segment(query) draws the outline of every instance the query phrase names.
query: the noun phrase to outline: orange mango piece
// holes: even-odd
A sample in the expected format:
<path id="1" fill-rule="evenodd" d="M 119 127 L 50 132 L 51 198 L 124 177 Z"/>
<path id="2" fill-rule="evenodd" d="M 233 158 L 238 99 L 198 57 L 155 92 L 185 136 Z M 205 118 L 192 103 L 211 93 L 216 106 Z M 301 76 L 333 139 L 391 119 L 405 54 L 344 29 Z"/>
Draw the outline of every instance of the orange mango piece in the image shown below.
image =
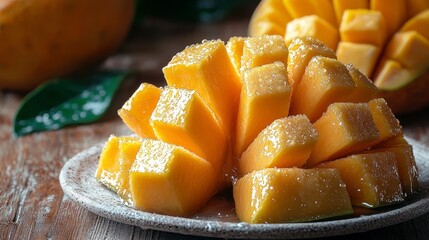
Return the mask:
<path id="1" fill-rule="evenodd" d="M 320 17 L 330 23 L 332 25 L 336 27 L 337 23 L 333 6 L 331 0 L 283 0 L 284 5 L 290 14 L 290 16 L 294 19 L 309 15 L 316 15 Z"/>
<path id="2" fill-rule="evenodd" d="M 190 216 L 203 207 L 206 202 L 215 194 L 216 190 L 215 176 L 217 172 L 210 163 L 182 147 L 151 139 L 143 139 L 142 145 L 130 170 L 129 175 L 130 188 L 135 208 L 149 212 L 177 216 Z"/>
<path id="3" fill-rule="evenodd" d="M 429 30 L 428 26 L 429 22 L 429 9 L 427 9 L 416 15 L 404 23 L 398 32 L 416 31 L 427 39 L 429 39 Z"/>
<path id="4" fill-rule="evenodd" d="M 403 133 L 400 134 L 394 137 L 388 139 L 380 143 L 373 146 L 372 149 L 386 148 L 400 146 L 408 146 L 409 144 L 407 140 L 405 138 L 403 134 Z"/>
<path id="5" fill-rule="evenodd" d="M 369 1 L 367 0 L 352 0 L 354 1 L 346 0 L 332 0 L 333 5 L 335 12 L 338 25 L 338 27 L 341 23 L 342 17 L 345 10 L 350 9 L 368 9 L 369 7 Z"/>
<path id="6" fill-rule="evenodd" d="M 171 87 L 166 87 L 162 91 L 157 105 L 150 119 L 150 123 L 158 139 L 168 143 L 181 146 L 196 154 L 210 162 L 215 168 L 220 167 L 223 163 L 227 146 L 227 140 L 222 130 L 213 113 L 203 101 L 196 91 L 189 90 Z"/>
<path id="7" fill-rule="evenodd" d="M 406 19 L 407 15 L 407 0 L 370 0 L 370 9 L 378 11 L 382 14 L 386 24 L 387 36 L 390 36 L 400 28 Z"/>
<path id="8" fill-rule="evenodd" d="M 246 70 L 266 64 L 271 63 L 278 61 L 282 62 L 286 66 L 287 64 L 288 50 L 285 44 L 283 37 L 278 35 L 264 35 L 246 39 L 244 43 L 243 49 L 243 53 L 241 61 L 241 74 L 243 74 Z"/>
<path id="9" fill-rule="evenodd" d="M 129 188 L 128 178 L 129 170 L 136 156 L 137 152 L 141 145 L 141 140 L 139 137 L 125 136 L 119 136 L 111 135 L 105 144 L 100 155 L 100 158 L 95 177 L 101 183 L 119 195 L 125 204 L 132 205 L 132 201 Z"/>
<path id="10" fill-rule="evenodd" d="M 371 77 L 376 65 L 380 55 L 380 48 L 376 46 L 371 44 L 361 43 L 355 43 L 342 41 L 338 43 L 338 47 L 336 53 L 338 60 L 346 64 L 351 64 L 358 68 L 362 73 L 369 77 Z"/>
<path id="11" fill-rule="evenodd" d="M 182 51 L 176 54 L 167 65 L 162 70 L 168 85 L 174 87 L 195 90 L 214 112 L 221 126 L 225 133 L 230 133 L 235 127 L 236 117 L 241 86 L 241 82 L 228 55 L 224 42 L 220 40 L 211 40 L 189 46 Z"/>
<path id="12" fill-rule="evenodd" d="M 283 0 L 265 0 L 260 2 L 260 3 L 255 10 L 250 20 L 249 26 L 252 26 L 254 23 L 262 21 L 268 21 L 276 25 L 281 26 L 285 26 L 287 22 L 288 22 L 292 19 L 283 4 Z M 249 27 L 249 35 L 252 36 L 259 36 L 251 34 L 258 30 Z"/>
<path id="13" fill-rule="evenodd" d="M 354 66 L 350 64 L 345 65 L 349 72 L 356 86 L 356 88 L 354 91 L 347 99 L 348 102 L 356 102 L 354 103 L 363 102 L 367 102 L 378 97 L 379 93 L 378 89 L 377 88 L 368 77 L 363 74 L 359 69 Z"/>
<path id="14" fill-rule="evenodd" d="M 160 95 L 161 90 L 157 87 L 151 84 L 147 83 L 142 83 L 129 99 L 125 103 L 122 108 L 118 110 L 118 114 L 126 125 L 135 133 L 141 137 L 148 138 L 156 138 L 154 133 L 149 123 L 150 117 L 156 105 Z"/>
<path id="15" fill-rule="evenodd" d="M 342 179 L 345 183 L 353 206 L 356 206 L 372 208 L 398 203 L 404 200 L 401 184 L 398 173 L 395 156 L 392 152 L 386 152 L 369 153 L 352 155 L 341 159 L 324 163 L 316 167 L 338 169 Z"/>
<path id="16" fill-rule="evenodd" d="M 353 153 L 362 151 L 373 145 L 380 137 L 376 124 L 375 124 L 369 107 L 367 103 L 342 103 L 338 102 L 330 105 L 325 113 L 314 124 L 319 136 L 317 141 L 309 158 L 305 166 L 309 167 L 325 161 L 332 160 L 346 156 Z"/>
<path id="17" fill-rule="evenodd" d="M 277 35 L 284 36 L 285 32 L 285 27 L 277 24 L 275 24 L 267 20 L 261 20 L 251 25 L 249 25 L 249 36 L 253 36 L 253 37 L 257 36 L 268 35 Z"/>
<path id="18" fill-rule="evenodd" d="M 276 119 L 288 116 L 292 90 L 287 79 L 287 72 L 285 66 L 280 62 L 272 63 L 250 69 L 244 72 L 242 89 L 241 94 L 237 119 L 235 149 L 236 155 L 238 158 L 241 154 L 264 128 Z"/>
<path id="19" fill-rule="evenodd" d="M 335 59 L 337 58 L 333 50 L 329 48 L 319 40 L 314 38 L 308 37 L 297 37 L 291 41 L 288 45 L 288 51 L 289 53 L 287 62 L 288 80 L 294 89 L 300 82 L 307 66 L 310 61 L 313 57 L 318 55 Z"/>
<path id="20" fill-rule="evenodd" d="M 370 108 L 371 114 L 378 130 L 380 137 L 377 139 L 376 144 L 384 141 L 390 138 L 400 135 L 402 132 L 402 128 L 398 120 L 395 116 L 385 100 L 381 98 L 370 100 L 368 104 Z"/>
<path id="21" fill-rule="evenodd" d="M 421 71 L 412 69 L 408 69 L 404 67 L 398 62 L 394 60 L 385 60 L 380 63 L 376 72 L 374 76 L 374 83 L 380 90 L 384 90 L 391 91 L 399 89 L 407 85 L 412 82 L 420 75 Z"/>
<path id="22" fill-rule="evenodd" d="M 419 175 L 414 156 L 412 146 L 407 144 L 408 145 L 394 146 L 376 149 L 367 152 L 382 152 L 387 151 L 392 153 L 395 155 L 396 163 L 398 169 L 398 173 L 404 195 L 404 196 L 408 196 L 417 193 L 419 190 L 418 174 Z"/>
<path id="23" fill-rule="evenodd" d="M 345 100 L 348 95 L 352 94 L 356 87 L 354 82 L 346 67 L 339 61 L 335 59 L 318 56 L 316 56 L 311 59 L 299 84 L 293 91 L 293 100 L 291 103 L 290 112 L 292 115 L 301 114 L 307 115 L 311 122 L 316 121 L 323 113 L 331 103 Z"/>
<path id="24" fill-rule="evenodd" d="M 297 37 L 302 37 L 307 36 L 317 38 L 327 46 L 335 51 L 337 47 L 339 40 L 339 33 L 336 27 L 335 27 L 328 22 L 322 18 L 316 15 L 309 15 L 298 18 L 296 18 L 287 23 L 286 27 L 286 31 L 284 37 L 286 43 Z"/>
<path id="25" fill-rule="evenodd" d="M 238 75 L 239 73 L 240 75 L 241 63 L 241 58 L 243 54 L 243 48 L 246 37 L 231 37 L 228 41 L 226 45 L 227 52 L 235 69 Z"/>
<path id="26" fill-rule="evenodd" d="M 318 138 L 318 134 L 316 130 L 305 115 L 296 115 L 276 120 L 266 127 L 256 138 L 242 155 L 238 162 L 239 171 L 242 175 L 265 168 L 271 168 L 275 167 L 279 168 L 292 167 L 300 167 L 304 165 L 309 157 Z"/>
<path id="27" fill-rule="evenodd" d="M 339 173 L 336 169 L 311 169 L 289 168 L 275 169 L 277 168 L 270 168 L 253 172 L 239 179 L 233 186 L 233 193 L 237 216 L 242 221 L 249 223 L 276 223 L 295 222 L 312 221 L 330 217 L 351 214 L 353 211 L 351 204 L 345 185 L 341 179 Z"/>

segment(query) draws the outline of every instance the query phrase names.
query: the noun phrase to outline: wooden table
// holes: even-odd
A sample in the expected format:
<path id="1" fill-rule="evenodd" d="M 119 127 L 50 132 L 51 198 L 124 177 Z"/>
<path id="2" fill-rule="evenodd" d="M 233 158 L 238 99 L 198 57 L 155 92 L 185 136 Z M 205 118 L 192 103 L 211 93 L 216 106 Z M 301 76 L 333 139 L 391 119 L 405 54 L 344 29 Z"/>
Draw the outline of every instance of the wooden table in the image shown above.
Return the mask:
<path id="1" fill-rule="evenodd" d="M 83 150 L 97 143 L 105 142 L 111 133 L 119 135 L 131 133 L 117 116 L 116 111 L 126 100 L 141 82 L 150 82 L 160 86 L 165 85 L 161 70 L 176 52 L 180 51 L 187 45 L 199 42 L 203 39 L 221 39 L 226 41 L 230 36 L 242 36 L 246 34 L 247 23 L 252 9 L 246 8 L 219 23 L 200 25 L 179 25 L 166 22 L 152 22 L 148 25 L 134 30 L 119 51 L 103 63 L 106 68 L 124 69 L 136 71 L 139 75 L 124 82 L 115 99 L 113 105 L 101 121 L 93 124 L 69 127 L 61 130 L 34 134 L 19 138 L 14 138 L 11 133 L 14 114 L 24 96 L 23 93 L 0 91 L 0 239 L 198 239 L 196 237 L 142 229 L 100 217 L 84 209 L 64 195 L 58 179 L 61 168 L 68 159 Z M 429 213 L 415 219 L 396 225 L 363 233 L 335 237 L 331 239 L 429 239 Z M 406 135 L 416 139 L 429 146 L 429 109 L 414 114 L 400 117 Z"/>

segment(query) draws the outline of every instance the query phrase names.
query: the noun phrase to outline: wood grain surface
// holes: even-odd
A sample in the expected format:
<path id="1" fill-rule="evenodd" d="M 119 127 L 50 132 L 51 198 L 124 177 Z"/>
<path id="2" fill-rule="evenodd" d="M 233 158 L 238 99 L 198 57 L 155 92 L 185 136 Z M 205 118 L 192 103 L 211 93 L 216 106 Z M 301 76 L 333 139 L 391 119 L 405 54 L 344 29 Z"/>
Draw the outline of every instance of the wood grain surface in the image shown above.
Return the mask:
<path id="1" fill-rule="evenodd" d="M 166 65 L 174 54 L 190 44 L 199 42 L 203 39 L 221 39 L 226 41 L 230 36 L 245 36 L 247 25 L 252 10 L 252 6 L 239 10 L 231 16 L 218 23 L 204 24 L 179 24 L 153 20 L 134 30 L 121 48 L 103 63 L 103 68 L 131 70 L 137 74 L 127 79 L 122 85 L 109 111 L 99 122 L 86 125 L 73 126 L 60 130 L 34 134 L 18 138 L 13 137 L 11 133 L 14 115 L 25 93 L 0 91 L 0 239 L 201 239 L 198 237 L 181 235 L 172 233 L 147 230 L 105 219 L 85 210 L 64 195 L 60 186 L 58 178 L 61 168 L 69 158 L 95 144 L 106 141 L 110 134 L 129 134 L 130 130 L 121 122 L 116 112 L 141 82 L 149 82 L 160 86 L 165 85 L 161 68 Z M 429 213 L 414 219 L 392 226 L 363 233 L 335 237 L 327 239 L 429 239 Z M 406 135 L 416 139 L 429 147 L 429 108 L 416 113 L 399 117 Z"/>

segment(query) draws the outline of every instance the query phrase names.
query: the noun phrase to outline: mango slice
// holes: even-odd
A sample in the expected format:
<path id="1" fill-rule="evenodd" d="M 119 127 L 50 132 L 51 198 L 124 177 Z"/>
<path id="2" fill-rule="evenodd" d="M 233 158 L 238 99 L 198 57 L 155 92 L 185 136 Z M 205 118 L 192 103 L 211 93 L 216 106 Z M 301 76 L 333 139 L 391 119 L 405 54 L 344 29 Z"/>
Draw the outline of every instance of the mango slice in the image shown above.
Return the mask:
<path id="1" fill-rule="evenodd" d="M 318 55 L 330 58 L 335 59 L 337 58 L 333 50 L 329 48 L 319 40 L 315 38 L 307 37 L 297 37 L 291 41 L 288 45 L 288 51 L 289 53 L 287 62 L 288 80 L 294 89 L 300 82 L 307 66 L 310 61 L 313 57 Z"/>
<path id="2" fill-rule="evenodd" d="M 246 39 L 244 43 L 243 50 L 243 54 L 241 60 L 241 74 L 242 74 L 249 69 L 278 61 L 282 62 L 286 66 L 287 64 L 288 50 L 285 44 L 282 36 L 274 35 L 265 35 Z"/>
<path id="3" fill-rule="evenodd" d="M 188 216 L 195 213 L 198 210 L 213 196 L 216 191 L 216 185 L 214 180 L 217 172 L 208 162 L 189 151 L 181 147 L 163 142 L 158 140 L 148 139 L 142 139 L 142 145 L 130 170 L 129 175 L 130 188 L 135 208 L 145 211 L 177 216 Z"/>
<path id="4" fill-rule="evenodd" d="M 403 131 L 398 119 L 394 115 L 387 103 L 382 97 L 377 99 L 371 100 L 368 104 L 370 108 L 371 114 L 375 123 L 377 128 L 380 135 L 378 139 L 375 144 L 382 142 L 390 138 L 400 135 Z"/>
<path id="5" fill-rule="evenodd" d="M 309 159 L 307 161 L 306 166 L 309 167 L 325 161 L 332 160 L 346 156 L 352 153 L 362 151 L 375 144 L 375 143 L 380 137 L 376 124 L 375 124 L 368 104 L 364 103 L 342 103 L 338 102 L 330 105 L 325 113 L 314 124 L 319 136 L 318 140 L 315 145 Z"/>
<path id="6" fill-rule="evenodd" d="M 290 112 L 292 115 L 299 114 L 305 114 L 310 120 L 312 122 L 316 121 L 323 113 L 332 102 L 342 101 L 355 90 L 356 86 L 346 67 L 342 63 L 335 59 L 318 56 L 316 56 L 311 59 L 299 84 L 293 91 L 294 98 L 291 103 Z"/>
<path id="7" fill-rule="evenodd" d="M 401 184 L 398 173 L 398 169 L 396 163 L 395 154 L 385 151 L 386 152 L 369 153 L 353 155 L 348 157 L 324 163 L 316 167 L 325 168 L 334 168 L 339 170 L 342 179 L 345 183 L 353 206 L 367 207 L 371 208 L 394 204 L 404 200 Z"/>
<path id="8" fill-rule="evenodd" d="M 387 36 L 391 36 L 391 35 L 398 30 L 405 21 L 407 16 L 407 0 L 370 0 L 370 9 L 378 11 L 382 14 L 386 24 Z"/>
<path id="9" fill-rule="evenodd" d="M 300 167 L 304 165 L 309 157 L 318 138 L 318 133 L 305 115 L 296 115 L 276 120 L 266 127 L 249 146 L 238 161 L 239 171 L 243 175 L 256 170 L 275 167 L 281 168 L 288 167 Z"/>
<path id="10" fill-rule="evenodd" d="M 160 94 L 161 90 L 157 87 L 151 84 L 147 83 L 142 83 L 129 99 L 125 103 L 122 108 L 118 110 L 118 114 L 126 125 L 135 133 L 141 137 L 156 138 L 155 134 L 149 124 L 149 120 L 152 113 L 158 101 Z"/>
<path id="11" fill-rule="evenodd" d="M 291 20 L 286 25 L 286 32 L 284 38 L 287 44 L 293 39 L 297 37 L 316 37 L 326 45 L 335 51 L 340 38 L 338 30 L 328 22 L 322 18 L 316 15 L 309 15 L 305 16 Z"/>
<path id="12" fill-rule="evenodd" d="M 378 11 L 369 10 L 365 9 L 350 9 L 345 11 L 343 16 L 339 30 L 340 31 L 341 41 L 359 43 L 371 44 L 378 47 L 382 47 L 387 38 L 386 24 L 383 17 L 382 13 Z"/>
<path id="13" fill-rule="evenodd" d="M 98 167 L 95 176 L 98 181 L 118 194 L 118 195 L 125 204 L 132 206 L 133 204 L 130 191 L 128 177 L 131 166 L 141 145 L 141 139 L 137 137 L 127 136 L 119 136 L 111 135 L 103 148 L 101 153 Z"/>
<path id="14" fill-rule="evenodd" d="M 213 113 L 203 101 L 196 91 L 176 88 L 172 87 L 166 87 L 162 91 L 158 102 L 150 119 L 150 123 L 158 139 L 171 144 L 179 145 L 196 154 L 208 161 L 215 167 L 219 167 L 224 163 L 225 153 L 228 144 L 227 139 L 222 130 Z"/>
<path id="15" fill-rule="evenodd" d="M 241 87 L 241 82 L 228 55 L 224 42 L 220 40 L 207 41 L 187 47 L 182 51 L 174 56 L 170 62 L 162 69 L 165 78 L 169 86 L 194 90 L 198 93 L 205 102 L 209 105 L 216 115 L 225 134 L 231 132 L 235 127 L 236 115 L 238 104 L 238 99 Z"/>
<path id="16" fill-rule="evenodd" d="M 344 11 L 346 11 L 348 9 L 368 9 L 369 7 L 369 1 L 367 0 L 352 0 L 354 1 L 346 0 L 332 0 L 333 5 L 336 16 L 337 21 L 338 25 L 338 27 L 341 23 Z"/>
<path id="17" fill-rule="evenodd" d="M 359 69 L 350 64 L 345 64 L 345 65 L 349 72 L 356 86 L 355 90 L 354 91 L 347 99 L 348 102 L 353 102 L 357 103 L 362 102 L 367 102 L 378 97 L 379 93 L 377 88 L 368 77 L 363 74 Z"/>
<path id="18" fill-rule="evenodd" d="M 351 64 L 358 68 L 362 73 L 369 77 L 371 76 L 375 68 L 379 58 L 381 52 L 379 47 L 371 44 L 357 43 L 342 41 L 338 43 L 338 47 L 336 53 L 338 60 L 342 62 L 347 64 Z"/>
<path id="19" fill-rule="evenodd" d="M 329 217 L 345 215 L 352 213 L 353 211 L 346 188 L 340 177 L 339 172 L 335 169 L 310 169 L 288 168 L 279 169 L 269 168 L 253 172 L 239 179 L 233 187 L 233 192 L 237 215 L 243 221 L 250 223 L 277 223 L 292 222 L 313 221 Z"/>
<path id="20" fill-rule="evenodd" d="M 284 5 L 290 14 L 290 16 L 294 19 L 309 15 L 315 14 L 316 15 L 330 23 L 332 25 L 336 27 L 337 23 L 334 10 L 331 0 L 283 0 Z"/>
<path id="21" fill-rule="evenodd" d="M 228 41 L 226 45 L 227 52 L 236 71 L 239 76 L 241 73 L 241 58 L 243 54 L 243 48 L 246 37 L 231 37 Z"/>

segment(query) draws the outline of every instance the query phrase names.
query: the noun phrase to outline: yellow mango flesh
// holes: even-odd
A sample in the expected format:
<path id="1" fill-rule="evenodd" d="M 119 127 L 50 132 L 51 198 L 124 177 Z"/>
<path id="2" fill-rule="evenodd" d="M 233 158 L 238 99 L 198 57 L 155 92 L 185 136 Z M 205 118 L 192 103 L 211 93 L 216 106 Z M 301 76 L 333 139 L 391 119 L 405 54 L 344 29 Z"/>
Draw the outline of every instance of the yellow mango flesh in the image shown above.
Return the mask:
<path id="1" fill-rule="evenodd" d="M 406 19 L 407 15 L 407 0 L 370 0 L 370 9 L 378 11 L 382 14 L 386 24 L 387 36 L 390 36 L 399 29 Z"/>
<path id="2" fill-rule="evenodd" d="M 427 9 L 405 22 L 401 28 L 400 28 L 399 32 L 416 31 L 427 39 L 429 39 L 429 30 L 428 26 L 429 22 L 429 9 Z"/>
<path id="3" fill-rule="evenodd" d="M 319 220 L 324 218 L 349 214 L 353 212 L 349 197 L 344 183 L 343 183 L 337 170 L 333 169 L 310 169 L 288 168 L 277 169 L 271 168 L 253 172 L 239 179 L 233 187 L 233 193 L 237 214 L 240 220 L 250 223 L 273 223 L 296 222 Z"/>
<path id="4" fill-rule="evenodd" d="M 220 40 L 212 40 L 186 47 L 184 50 L 175 55 L 169 63 L 163 69 L 164 76 L 169 86 L 194 90 L 198 93 L 205 102 L 209 105 L 216 115 L 225 134 L 230 132 L 235 128 L 236 116 L 241 86 L 240 80 L 229 57 L 224 43 Z"/>
<path id="5" fill-rule="evenodd" d="M 129 188 L 128 176 L 131 165 L 134 162 L 137 152 L 141 145 L 141 139 L 137 137 L 123 136 L 119 137 L 114 135 L 111 135 L 105 144 L 100 155 L 100 158 L 95 177 L 98 181 L 118 194 L 125 204 L 132 206 L 132 201 Z"/>
<path id="6" fill-rule="evenodd" d="M 285 26 L 287 22 L 291 20 L 291 17 L 285 8 L 283 4 L 283 0 L 266 0 L 261 2 L 254 11 L 250 20 L 248 31 L 249 36 L 258 36 L 266 34 L 273 35 L 277 34 L 283 36 L 285 32 Z"/>
<path id="7" fill-rule="evenodd" d="M 158 139 L 168 143 L 178 145 L 183 147 L 205 159 L 211 163 L 216 168 L 220 167 L 224 161 L 227 144 L 227 140 L 222 130 L 213 113 L 195 91 L 170 87 L 164 88 L 154 111 L 150 119 L 150 123 Z"/>
<path id="8" fill-rule="evenodd" d="M 368 152 L 380 152 L 387 151 L 393 153 L 395 156 L 398 172 L 399 177 L 404 195 L 405 196 L 409 196 L 418 192 L 419 190 L 418 175 L 418 171 L 413 153 L 412 145 L 403 145 L 401 146 L 394 146 L 377 149 Z"/>
<path id="9" fill-rule="evenodd" d="M 244 37 L 231 37 L 228 41 L 226 45 L 227 52 L 235 69 L 238 75 L 239 73 L 240 75 L 241 63 L 241 58 L 243 54 L 243 50 L 244 42 L 246 38 Z"/>
<path id="10" fill-rule="evenodd" d="M 331 103 L 343 100 L 355 90 L 356 86 L 346 67 L 342 63 L 337 60 L 320 56 L 316 56 L 311 59 L 299 84 L 293 91 L 293 100 L 291 103 L 290 113 L 294 115 L 297 114 L 306 114 L 312 123 L 319 118 Z"/>
<path id="11" fill-rule="evenodd" d="M 284 5 L 290 14 L 293 19 L 299 18 L 305 16 L 314 14 L 320 17 L 330 23 L 332 25 L 336 27 L 337 23 L 333 6 L 331 0 L 283 0 Z"/>
<path id="12" fill-rule="evenodd" d="M 382 90 L 391 91 L 399 89 L 409 84 L 415 80 L 419 76 L 420 72 L 419 70 L 409 69 L 404 68 L 401 64 L 394 60 L 386 60 L 381 63 L 375 74 L 374 78 L 374 83 L 378 88 Z"/>
<path id="13" fill-rule="evenodd" d="M 377 99 L 371 100 L 368 104 L 370 108 L 371 114 L 378 130 L 380 136 L 376 143 L 379 143 L 393 137 L 400 135 L 402 132 L 402 128 L 400 125 L 399 121 L 395 116 L 392 111 L 387 104 L 387 103 L 382 97 Z"/>
<path id="14" fill-rule="evenodd" d="M 314 125 L 318 133 L 318 139 L 309 158 L 305 166 L 310 167 L 322 162 L 335 159 L 346 156 L 352 153 L 362 151 L 373 145 L 380 135 L 372 117 L 368 104 L 364 103 L 339 103 L 341 102 L 331 104 L 321 118 L 316 121 Z"/>
<path id="15" fill-rule="evenodd" d="M 250 69 L 244 72 L 243 82 L 238 112 L 237 121 L 235 148 L 235 156 L 240 157 L 242 153 L 262 130 L 273 121 L 279 118 L 288 116 L 292 90 L 287 79 L 287 72 L 285 66 L 280 62 L 276 62 L 271 64 L 268 64 Z"/>
<path id="16" fill-rule="evenodd" d="M 356 102 L 354 103 L 363 102 L 367 102 L 378 97 L 379 93 L 378 89 L 377 88 L 368 77 L 363 74 L 359 69 L 350 64 L 345 64 L 346 68 L 348 69 L 349 73 L 354 81 L 356 87 L 353 93 L 347 97 L 347 101 L 350 102 Z"/>
<path id="17" fill-rule="evenodd" d="M 285 27 L 275 24 L 267 20 L 259 21 L 258 21 L 250 26 L 249 31 L 249 36 L 253 36 L 272 35 L 277 35 L 284 36 L 285 32 Z"/>
<path id="18" fill-rule="evenodd" d="M 398 62 L 405 68 L 411 69 L 418 68 L 422 71 L 426 70 L 429 66 L 429 40 L 422 35 L 415 31 L 407 31 L 405 32 L 399 32 L 393 35 L 393 36 L 387 45 L 383 58 L 393 60 Z"/>
<path id="19" fill-rule="evenodd" d="M 332 0 L 333 5 L 335 12 L 338 25 L 338 27 L 341 23 L 342 17 L 345 10 L 350 9 L 368 9 L 369 7 L 369 1 L 367 0 L 352 0 L 354 1 L 346 0 Z"/>
<path id="20" fill-rule="evenodd" d="M 289 53 L 287 62 L 288 80 L 294 89 L 300 82 L 307 66 L 310 61 L 313 57 L 318 55 L 335 59 L 337 58 L 333 50 L 329 48 L 319 40 L 309 37 L 297 37 L 291 41 L 288 45 L 288 51 Z"/>
<path id="21" fill-rule="evenodd" d="M 387 37 L 386 27 L 384 19 L 382 15 L 379 11 L 374 11 L 366 9 L 353 9 L 345 11 L 343 16 L 339 30 L 340 31 L 341 41 L 359 43 L 371 44 L 378 47 L 382 47 Z"/>
<path id="22" fill-rule="evenodd" d="M 318 133 L 305 115 L 296 115 L 276 120 L 266 127 L 250 145 L 242 155 L 238 162 L 239 172 L 243 175 L 256 170 L 275 167 L 279 168 L 292 167 L 300 167 L 304 165 L 309 157 L 318 138 Z"/>
<path id="23" fill-rule="evenodd" d="M 347 64 L 351 64 L 358 68 L 362 73 L 369 77 L 371 76 L 378 61 L 380 54 L 380 48 L 372 44 L 358 43 L 340 41 L 336 53 L 338 60 L 342 62 Z"/>
<path id="24" fill-rule="evenodd" d="M 142 145 L 130 170 L 129 175 L 130 188 L 135 208 L 139 209 L 144 211 L 176 216 L 190 216 L 200 209 L 213 196 L 216 191 L 216 185 L 214 180 L 217 172 L 208 162 L 187 150 L 181 147 L 162 142 L 162 141 L 150 139 L 143 139 Z"/>
<path id="25" fill-rule="evenodd" d="M 152 113 L 156 105 L 160 95 L 161 90 L 157 87 L 151 84 L 147 83 L 142 83 L 139 87 L 133 94 L 118 111 L 118 114 L 126 125 L 135 133 L 141 137 L 156 138 L 154 133 L 152 129 L 149 124 L 149 120 Z"/>
<path id="26" fill-rule="evenodd" d="M 292 20 L 286 24 L 286 32 L 284 38 L 287 44 L 293 39 L 297 37 L 311 37 L 316 38 L 335 51 L 337 47 L 339 40 L 339 33 L 337 29 L 328 22 L 316 15 L 309 15 L 298 18 Z"/>
<path id="27" fill-rule="evenodd" d="M 241 74 L 242 74 L 249 69 L 278 61 L 282 62 L 286 66 L 287 64 L 288 50 L 285 44 L 282 36 L 276 35 L 265 35 L 246 39 L 244 43 L 243 49 L 243 53 L 241 61 Z"/>
<path id="28" fill-rule="evenodd" d="M 400 146 L 408 146 L 409 144 L 407 140 L 405 138 L 403 134 L 403 133 L 400 134 L 394 137 L 388 139 L 380 143 L 373 146 L 372 149 L 386 148 Z"/>
<path id="29" fill-rule="evenodd" d="M 342 180 L 344 181 L 348 191 L 352 205 L 356 206 L 373 208 L 397 203 L 403 201 L 403 194 L 401 184 L 398 173 L 395 156 L 393 153 L 385 151 L 386 152 L 369 153 L 353 155 L 348 157 L 329 162 L 324 163 L 316 167 L 327 168 L 334 168 L 339 170 Z"/>

